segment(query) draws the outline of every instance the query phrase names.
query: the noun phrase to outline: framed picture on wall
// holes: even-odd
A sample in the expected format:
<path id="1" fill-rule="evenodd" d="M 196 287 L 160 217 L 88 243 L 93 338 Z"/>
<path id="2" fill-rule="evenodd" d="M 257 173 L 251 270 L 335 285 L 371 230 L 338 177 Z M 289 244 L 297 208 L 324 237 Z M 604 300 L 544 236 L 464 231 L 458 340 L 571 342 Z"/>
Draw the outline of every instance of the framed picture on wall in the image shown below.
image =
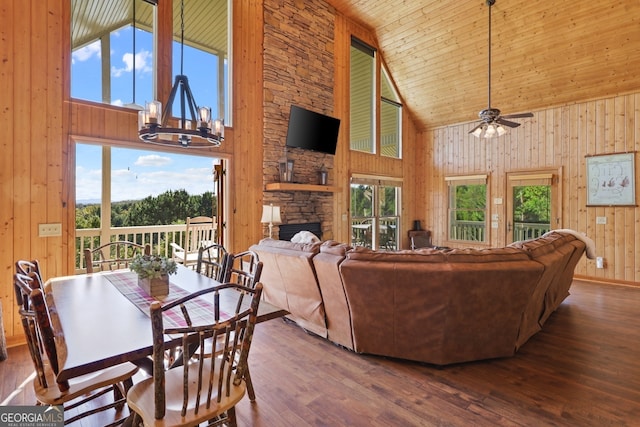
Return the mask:
<path id="1" fill-rule="evenodd" d="M 626 153 L 619 153 L 600 155 L 586 156 L 586 162 L 587 192 L 587 206 L 636 206 L 635 195 L 635 152 L 630 152 Z"/>

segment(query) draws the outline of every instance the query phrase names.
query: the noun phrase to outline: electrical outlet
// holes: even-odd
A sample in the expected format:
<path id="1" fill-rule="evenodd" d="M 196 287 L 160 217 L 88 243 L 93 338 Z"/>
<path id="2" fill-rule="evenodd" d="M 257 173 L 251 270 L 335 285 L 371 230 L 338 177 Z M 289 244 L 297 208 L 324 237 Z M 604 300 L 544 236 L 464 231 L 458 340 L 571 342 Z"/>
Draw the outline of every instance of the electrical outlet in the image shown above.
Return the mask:
<path id="1" fill-rule="evenodd" d="M 39 224 L 38 227 L 39 233 L 39 237 L 46 237 L 61 236 L 62 234 L 61 227 L 61 223 L 51 223 L 47 224 Z"/>
<path id="2" fill-rule="evenodd" d="M 604 267 L 604 261 L 603 257 L 597 257 L 596 260 L 596 267 L 599 269 L 603 269 Z"/>
<path id="3" fill-rule="evenodd" d="M 607 218 L 603 216 L 600 216 L 596 217 L 596 224 L 607 224 Z"/>

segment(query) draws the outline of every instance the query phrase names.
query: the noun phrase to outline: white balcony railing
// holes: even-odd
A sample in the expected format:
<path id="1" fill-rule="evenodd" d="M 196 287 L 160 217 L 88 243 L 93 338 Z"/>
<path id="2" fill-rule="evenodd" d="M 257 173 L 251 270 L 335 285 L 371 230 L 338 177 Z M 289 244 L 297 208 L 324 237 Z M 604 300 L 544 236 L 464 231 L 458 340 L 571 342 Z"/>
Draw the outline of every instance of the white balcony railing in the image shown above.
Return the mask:
<path id="1" fill-rule="evenodd" d="M 75 246 L 76 250 L 75 263 L 75 270 L 76 274 L 86 273 L 86 267 L 83 254 L 86 248 L 92 249 L 98 247 L 111 241 L 124 240 L 140 244 L 150 244 L 152 253 L 167 256 L 172 256 L 170 243 L 175 242 L 183 246 L 186 224 L 175 224 L 173 225 L 141 226 L 137 227 L 117 227 L 104 230 L 96 228 L 88 229 L 76 229 L 76 237 Z"/>
<path id="2" fill-rule="evenodd" d="M 458 221 L 451 225 L 450 234 L 451 240 L 476 241 L 481 242 L 485 240 L 485 223 L 473 221 Z M 513 241 L 518 241 L 531 239 L 539 237 L 550 230 L 550 224 L 529 223 L 515 222 L 513 232 Z"/>

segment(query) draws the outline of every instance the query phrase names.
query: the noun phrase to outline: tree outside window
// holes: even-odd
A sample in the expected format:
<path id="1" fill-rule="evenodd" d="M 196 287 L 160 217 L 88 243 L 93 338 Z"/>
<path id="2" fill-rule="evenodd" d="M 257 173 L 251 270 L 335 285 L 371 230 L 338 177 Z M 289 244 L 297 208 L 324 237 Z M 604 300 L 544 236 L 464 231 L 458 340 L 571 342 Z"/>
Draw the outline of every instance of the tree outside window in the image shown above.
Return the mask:
<path id="1" fill-rule="evenodd" d="M 459 177 L 448 177 L 449 189 L 449 225 L 448 229 L 449 233 L 448 240 L 453 240 L 479 242 L 487 242 L 487 191 L 486 178 L 478 179 Z"/>

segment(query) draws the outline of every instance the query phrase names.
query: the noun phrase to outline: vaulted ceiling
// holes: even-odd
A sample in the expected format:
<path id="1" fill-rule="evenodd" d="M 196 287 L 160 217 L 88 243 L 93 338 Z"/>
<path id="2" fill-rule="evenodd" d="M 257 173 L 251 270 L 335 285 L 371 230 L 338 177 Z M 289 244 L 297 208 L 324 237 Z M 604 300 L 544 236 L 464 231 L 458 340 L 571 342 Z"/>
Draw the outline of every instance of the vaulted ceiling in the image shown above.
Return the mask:
<path id="1" fill-rule="evenodd" d="M 640 1 L 602 0 L 598 1 L 568 0 L 559 1 L 497 0 L 492 8 L 492 63 L 491 106 L 507 114 L 518 113 L 640 90 L 638 71 L 640 56 Z M 477 113 L 488 105 L 488 7 L 484 0 L 402 0 L 398 1 L 346 0 L 327 0 L 340 12 L 374 31 L 382 56 L 398 87 L 405 104 L 421 129 L 477 120 Z"/>
<path id="2" fill-rule="evenodd" d="M 553 106 L 606 97 L 640 90 L 640 2 L 636 0 L 564 1 L 496 0 L 492 10 L 492 63 L 491 106 L 507 114 L 538 110 Z M 398 88 L 403 101 L 420 130 L 451 124 L 477 121 L 477 113 L 488 106 L 488 7 L 485 0 L 327 0 L 336 10 L 373 31 L 380 51 Z M 72 36 L 74 49 L 96 37 L 132 22 L 131 0 L 73 0 L 76 5 L 73 19 L 79 19 Z M 185 42 L 202 48 L 224 51 L 225 22 L 211 23 L 202 21 L 201 8 L 225 8 L 227 0 L 191 0 L 185 9 Z M 136 18 L 138 26 L 149 30 L 152 26 L 151 7 L 140 0 Z M 174 2 L 175 15 L 179 16 L 179 2 Z M 175 23 L 175 33 L 179 35 L 179 24 Z"/>

